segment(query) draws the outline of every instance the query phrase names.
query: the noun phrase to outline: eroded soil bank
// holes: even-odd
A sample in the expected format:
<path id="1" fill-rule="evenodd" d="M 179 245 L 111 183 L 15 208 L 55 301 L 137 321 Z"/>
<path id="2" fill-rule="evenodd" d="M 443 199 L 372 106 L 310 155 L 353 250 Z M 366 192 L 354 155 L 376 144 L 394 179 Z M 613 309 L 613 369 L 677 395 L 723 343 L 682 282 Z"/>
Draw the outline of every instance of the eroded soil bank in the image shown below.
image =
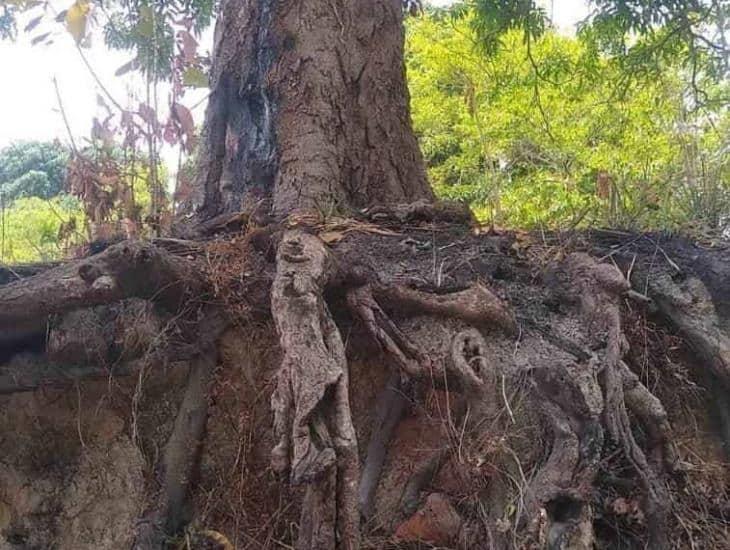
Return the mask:
<path id="1" fill-rule="evenodd" d="M 51 316 L 48 324 L 3 324 L 0 420 L 0 548 L 114 549 L 144 546 L 141 537 L 161 517 L 180 530 L 165 543 L 190 548 L 271 548 L 341 544 L 357 529 L 363 547 L 530 548 L 640 548 L 656 543 L 682 548 L 724 547 L 730 535 L 730 401 L 730 249 L 706 248 L 675 237 L 608 232 L 562 235 L 484 234 L 440 224 L 405 227 L 333 220 L 293 230 L 233 232 L 195 243 L 163 241 L 152 245 L 199 268 L 211 288 L 170 307 L 154 293 Z M 211 304 L 227 314 L 224 322 L 202 315 L 191 332 L 191 311 L 207 311 Z M 102 268 L 92 279 L 97 293 L 110 262 L 97 264 L 107 251 L 86 261 Z M 3 272 L 1 302 L 17 277 Z"/>

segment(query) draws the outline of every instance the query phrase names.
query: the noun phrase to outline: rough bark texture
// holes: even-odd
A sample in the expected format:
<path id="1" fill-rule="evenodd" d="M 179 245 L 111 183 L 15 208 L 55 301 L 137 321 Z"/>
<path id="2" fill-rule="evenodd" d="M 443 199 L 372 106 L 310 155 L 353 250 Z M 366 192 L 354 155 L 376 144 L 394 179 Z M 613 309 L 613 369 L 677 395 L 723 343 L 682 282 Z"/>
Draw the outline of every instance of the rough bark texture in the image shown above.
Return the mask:
<path id="1" fill-rule="evenodd" d="M 366 0 L 355 2 L 340 0 L 225 0 L 216 31 L 210 97 L 201 146 L 198 177 L 184 210 L 206 220 L 224 212 L 265 210 L 280 218 L 298 209 L 327 213 L 379 204 L 404 203 L 433 198 L 425 173 L 421 154 L 410 124 L 409 101 L 403 58 L 402 0 Z"/>
<path id="2" fill-rule="evenodd" d="M 275 434 L 279 441 L 272 453 L 273 468 L 280 473 L 288 473 L 293 484 L 307 483 L 307 490 L 302 509 L 297 547 L 303 550 L 309 548 L 359 548 L 359 518 L 357 506 L 357 487 L 359 475 L 357 441 L 352 422 L 349 401 L 348 370 L 343 342 L 322 295 L 324 288 L 334 274 L 333 259 L 323 243 L 316 237 L 300 231 L 290 231 L 283 236 L 277 255 L 277 274 L 272 287 L 272 310 L 284 355 L 272 401 Z"/>

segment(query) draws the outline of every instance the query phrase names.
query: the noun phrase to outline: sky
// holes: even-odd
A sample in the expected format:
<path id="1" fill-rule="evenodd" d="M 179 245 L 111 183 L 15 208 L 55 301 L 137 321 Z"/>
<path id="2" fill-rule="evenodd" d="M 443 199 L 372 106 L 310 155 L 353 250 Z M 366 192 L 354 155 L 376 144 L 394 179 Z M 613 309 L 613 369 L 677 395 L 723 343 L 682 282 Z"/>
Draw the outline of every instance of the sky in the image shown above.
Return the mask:
<path id="1" fill-rule="evenodd" d="M 58 23 L 38 27 L 28 34 L 20 32 L 16 42 L 0 41 L 0 116 L 0 148 L 19 140 L 46 140 L 59 139 L 65 143 L 69 143 L 69 135 L 60 112 L 53 79 L 57 80 L 59 95 L 73 135 L 79 142 L 89 134 L 93 117 L 104 114 L 95 99 L 101 90 L 76 49 L 73 39 Z M 98 35 L 92 35 L 91 46 L 83 50 L 92 68 L 109 93 L 123 106 L 129 104 L 129 98 L 140 94 L 142 79 L 138 76 L 114 77 L 115 71 L 131 59 L 131 53 L 108 50 Z M 552 5 L 553 20 L 558 28 L 569 33 L 576 23 L 586 17 L 588 10 L 586 0 L 545 0 L 543 3 L 550 14 Z M 50 46 L 30 45 L 31 38 L 48 30 L 53 30 L 54 43 Z M 59 12 L 72 4 L 74 0 L 50 0 L 51 9 Z M 198 103 L 206 94 L 199 92 L 187 95 L 183 102 L 190 107 Z M 202 51 L 209 51 L 212 44 L 212 32 L 206 32 L 199 45 Z M 202 121 L 205 104 L 200 104 L 193 112 L 196 122 Z M 453 0 L 430 0 L 433 5 L 449 5 Z M 160 104 L 166 104 L 166 88 L 160 94 Z M 173 151 L 165 150 L 162 157 L 176 158 Z"/>

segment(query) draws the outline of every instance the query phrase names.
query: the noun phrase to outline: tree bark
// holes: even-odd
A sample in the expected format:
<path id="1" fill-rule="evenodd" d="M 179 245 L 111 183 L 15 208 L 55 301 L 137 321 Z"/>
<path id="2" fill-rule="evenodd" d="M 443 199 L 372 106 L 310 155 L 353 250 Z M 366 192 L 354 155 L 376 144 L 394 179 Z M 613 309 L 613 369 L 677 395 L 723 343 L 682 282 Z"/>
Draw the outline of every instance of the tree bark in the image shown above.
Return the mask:
<path id="1" fill-rule="evenodd" d="M 352 207 L 413 202 L 420 199 L 434 199 L 426 178 L 422 156 L 411 127 L 403 53 L 402 0 L 284 0 L 224 0 L 216 30 L 210 96 L 199 155 L 197 179 L 182 211 L 195 214 L 198 222 L 227 212 L 270 210 L 279 218 L 298 210 L 327 213 Z"/>

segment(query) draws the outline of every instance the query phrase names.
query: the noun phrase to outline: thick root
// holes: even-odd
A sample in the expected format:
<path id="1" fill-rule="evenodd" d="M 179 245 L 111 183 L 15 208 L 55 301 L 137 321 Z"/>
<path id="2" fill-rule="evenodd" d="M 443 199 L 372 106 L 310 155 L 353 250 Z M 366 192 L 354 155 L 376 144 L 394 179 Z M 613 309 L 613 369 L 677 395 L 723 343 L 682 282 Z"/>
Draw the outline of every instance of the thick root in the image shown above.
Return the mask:
<path id="1" fill-rule="evenodd" d="M 404 333 L 382 309 L 370 286 L 366 284 L 349 290 L 347 295 L 348 307 L 392 361 L 393 373 L 377 404 L 377 422 L 370 441 L 360 486 L 360 511 L 366 519 L 372 514 L 373 501 L 390 440 L 407 404 L 403 391 L 404 379 L 426 380 L 439 384 L 445 382 L 465 394 L 470 411 L 468 415 L 470 426 L 478 425 L 484 418 L 496 416 L 496 374 L 486 363 L 485 342 L 479 331 L 472 328 L 457 333 L 453 338 L 446 362 L 440 363 L 432 360 Z M 503 304 L 483 286 L 475 286 L 465 291 L 443 296 L 433 295 L 405 288 L 380 289 L 383 297 L 400 306 L 399 312 L 409 314 L 425 314 L 444 315 L 474 322 L 481 326 L 492 322 L 510 331 L 513 327 L 514 321 Z M 419 503 L 421 489 L 439 469 L 444 457 L 441 452 L 423 466 L 411 479 L 404 490 L 401 510 L 407 515 L 413 512 Z"/>
<path id="2" fill-rule="evenodd" d="M 477 283 L 465 290 L 446 294 L 435 294 L 424 292 L 401 286 L 388 286 L 378 287 L 375 292 L 377 296 L 383 303 L 387 303 L 398 310 L 399 314 L 409 315 L 418 315 L 429 314 L 437 316 L 460 319 L 480 329 L 490 329 L 495 327 L 503 330 L 508 334 L 515 334 L 517 326 L 513 313 L 504 301 L 483 285 Z"/>
<path id="3" fill-rule="evenodd" d="M 442 201 L 420 200 L 412 203 L 372 207 L 364 211 L 365 216 L 373 221 L 384 222 L 396 222 L 400 224 L 421 222 L 450 223 L 468 225 L 472 224 L 475 220 L 470 208 L 464 203 L 449 201 Z"/>
<path id="4" fill-rule="evenodd" d="M 388 445 L 398 424 L 402 418 L 408 404 L 408 400 L 401 389 L 399 373 L 393 373 L 378 398 L 376 404 L 376 422 L 368 445 L 366 457 L 362 470 L 359 487 L 359 497 L 358 501 L 360 513 L 366 520 L 373 516 L 374 508 L 374 499 L 380 477 L 387 453 Z"/>
<path id="5" fill-rule="evenodd" d="M 0 326 L 11 326 L 45 319 L 50 314 L 62 313 L 76 309 L 115 302 L 125 298 L 136 297 L 151 299 L 170 311 L 177 311 L 185 299 L 203 293 L 206 284 L 201 273 L 191 261 L 178 257 L 150 244 L 129 241 L 114 245 L 103 252 L 86 260 L 66 264 L 0 287 Z"/>
<path id="6" fill-rule="evenodd" d="M 664 273 L 654 274 L 648 280 L 648 292 L 659 312 L 667 321 L 681 332 L 691 347 L 695 349 L 716 379 L 723 385 L 726 390 L 730 391 L 730 337 L 723 329 L 709 292 L 700 280 L 690 277 L 676 283 L 670 276 Z"/>
<path id="7" fill-rule="evenodd" d="M 209 349 L 192 360 L 186 391 L 178 412 L 172 433 L 165 448 L 161 468 L 161 489 L 156 507 L 140 524 L 134 547 L 139 550 L 157 550 L 164 547 L 167 538 L 178 533 L 191 517 L 186 507 L 188 494 L 195 476 L 204 437 L 208 413 L 208 394 L 216 362 L 216 355 L 213 349 Z"/>
<path id="8" fill-rule="evenodd" d="M 649 542 L 652 548 L 668 548 L 668 541 L 666 535 L 670 501 L 667 488 L 658 471 L 649 463 L 644 452 L 634 439 L 627 410 L 627 399 L 624 391 L 626 377 L 623 358 L 628 346 L 621 327 L 619 300 L 631 287 L 616 266 L 598 263 L 585 254 L 572 254 L 565 260 L 565 268 L 573 285 L 577 287 L 582 313 L 588 323 L 597 342 L 603 343 L 603 348 L 599 353 L 601 368 L 599 379 L 603 393 L 603 423 L 612 439 L 622 446 L 625 455 L 636 471 L 642 483 L 645 493 L 644 507 L 648 525 Z M 638 393 L 634 386 L 630 399 L 638 406 L 648 406 L 646 395 Z M 657 419 L 662 414 L 658 413 L 652 416 Z M 637 402 L 639 396 L 643 401 Z"/>
<path id="9" fill-rule="evenodd" d="M 558 368 L 538 368 L 533 371 L 536 392 L 541 396 L 542 413 L 551 426 L 553 438 L 550 455 L 531 483 L 527 492 L 525 507 L 531 533 L 550 548 L 592 548 L 593 538 L 591 501 L 592 485 L 597 472 L 603 440 L 603 430 L 600 422 L 603 400 L 595 375 L 595 364 L 582 365 L 568 365 Z"/>
<path id="10" fill-rule="evenodd" d="M 289 231 L 284 234 L 277 253 L 277 272 L 272 289 L 272 310 L 284 356 L 279 370 L 276 389 L 272 397 L 275 434 L 279 442 L 272 452 L 272 466 L 280 473 L 289 472 L 291 483 L 308 483 L 307 495 L 302 507 L 298 548 L 357 548 L 359 544 L 359 517 L 357 507 L 358 460 L 357 443 L 349 406 L 347 365 L 342 340 L 322 296 L 322 291 L 335 272 L 331 256 L 323 243 L 316 237 L 300 231 Z"/>

